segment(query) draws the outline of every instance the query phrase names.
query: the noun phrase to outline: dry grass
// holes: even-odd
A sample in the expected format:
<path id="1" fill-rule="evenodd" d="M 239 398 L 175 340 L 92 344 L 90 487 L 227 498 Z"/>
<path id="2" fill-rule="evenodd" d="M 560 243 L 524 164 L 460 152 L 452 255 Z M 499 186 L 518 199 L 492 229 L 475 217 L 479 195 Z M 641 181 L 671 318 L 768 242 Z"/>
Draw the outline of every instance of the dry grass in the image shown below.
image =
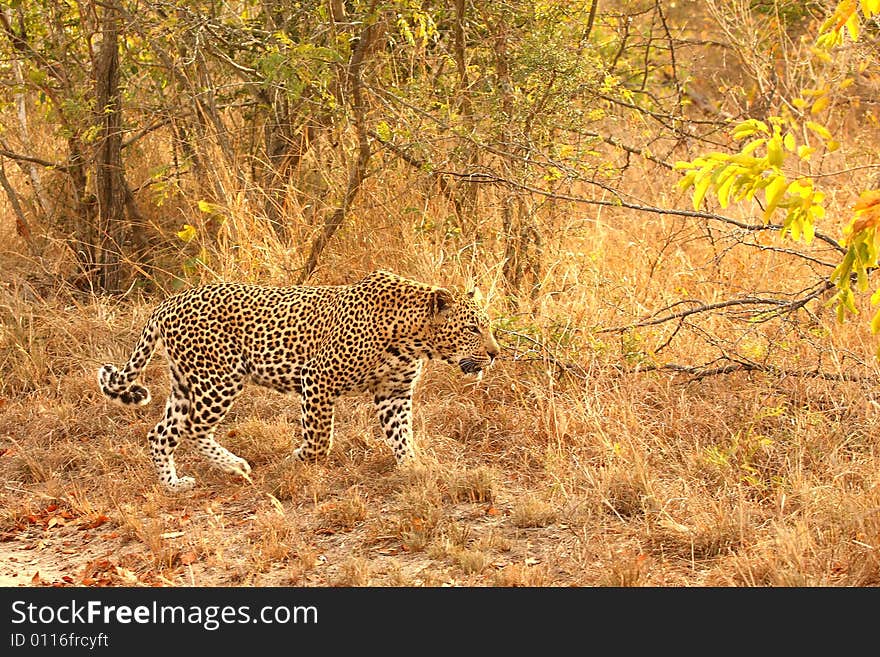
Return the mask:
<path id="1" fill-rule="evenodd" d="M 0 469 L 4 482 L 0 518 L 5 582 L 28 582 L 37 570 L 42 581 L 109 584 L 370 586 L 455 585 L 486 586 L 698 586 L 880 585 L 880 450 L 876 440 L 877 392 L 852 383 L 735 375 L 691 383 L 658 373 L 623 374 L 595 359 L 590 378 L 562 377 L 552 381 L 538 368 L 505 360 L 476 387 L 441 365 L 431 364 L 417 397 L 416 424 L 421 460 L 416 467 L 398 469 L 379 435 L 368 399 L 347 400 L 340 405 L 337 443 L 328 462 L 310 467 L 284 461 L 298 437 L 298 405 L 270 392 L 251 387 L 227 421 L 222 442 L 254 464 L 254 485 L 208 469 L 191 451 L 181 450 L 180 470 L 196 475 L 200 486 L 188 496 L 168 496 L 157 485 L 143 440 L 161 405 L 130 411 L 107 405 L 93 387 L 93 369 L 108 357 L 120 360 L 146 310 L 140 305 L 108 313 L 105 303 L 32 302 L 27 331 L 6 333 L 6 345 L 32 350 L 36 357 L 13 356 L 0 405 Z M 152 365 L 146 376 L 157 392 L 166 380 L 161 363 Z"/>

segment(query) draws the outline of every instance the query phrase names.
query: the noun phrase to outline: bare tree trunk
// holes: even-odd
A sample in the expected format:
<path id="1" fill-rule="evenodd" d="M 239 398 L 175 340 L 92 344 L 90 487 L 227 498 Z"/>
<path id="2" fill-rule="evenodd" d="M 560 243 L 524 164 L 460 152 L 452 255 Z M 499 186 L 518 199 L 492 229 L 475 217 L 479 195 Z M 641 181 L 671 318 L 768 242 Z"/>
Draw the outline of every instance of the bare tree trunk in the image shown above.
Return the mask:
<path id="1" fill-rule="evenodd" d="M 105 5 L 101 29 L 102 40 L 95 65 L 96 103 L 96 112 L 101 131 L 101 140 L 97 151 L 95 175 L 97 210 L 96 261 L 98 286 L 105 291 L 118 291 L 120 287 L 120 269 L 121 249 L 126 236 L 125 211 L 127 189 L 122 173 L 121 146 L 122 142 L 121 113 L 121 99 L 119 87 L 119 58 L 118 43 L 121 17 L 116 1 Z"/>
<path id="2" fill-rule="evenodd" d="M 0 162 L 0 184 L 6 193 L 11 206 L 16 216 L 16 228 L 17 232 L 26 242 L 31 253 L 36 255 L 36 250 L 33 239 L 32 232 L 16 192 L 5 175 L 5 170 L 2 159 Z"/>
<path id="3" fill-rule="evenodd" d="M 295 133 L 291 133 L 290 124 L 292 120 L 287 103 L 279 101 L 275 103 L 271 111 L 272 115 L 267 122 L 264 132 L 264 145 L 266 152 L 266 169 L 264 175 L 265 213 L 275 233 L 284 242 L 290 237 L 290 224 L 284 213 L 285 198 L 287 193 L 287 181 L 308 151 L 317 135 L 318 129 L 314 123 L 303 126 Z"/>
<path id="4" fill-rule="evenodd" d="M 534 300 L 541 275 L 541 238 L 539 229 L 520 192 L 511 191 L 504 201 L 502 216 L 505 256 L 502 269 L 506 286 L 514 297 L 519 297 L 527 277 L 531 279 L 530 299 Z M 492 29 L 494 40 L 495 69 L 501 90 L 503 119 L 507 122 L 501 128 L 502 140 L 512 152 L 517 152 L 516 144 L 517 138 L 512 121 L 514 113 L 510 67 L 508 56 L 508 28 L 501 19 Z"/>
<path id="5" fill-rule="evenodd" d="M 31 162 L 24 167 L 32 186 L 39 210 L 44 218 L 51 217 L 52 207 L 43 187 L 39 169 L 35 163 Z M 20 141 L 24 148 L 26 153 L 30 154 L 34 153 L 30 137 L 27 113 L 27 100 L 24 91 L 17 91 L 14 96 L 19 124 Z M 16 84 L 24 90 L 25 80 L 20 59 L 13 59 L 12 66 Z M 11 25 L 14 19 L 12 10 L 8 8 L 4 10 L 7 22 Z"/>
<path id="6" fill-rule="evenodd" d="M 352 113 L 358 140 L 357 156 L 351 166 L 346 189 L 340 204 L 326 220 L 321 231 L 312 243 L 310 252 L 299 280 L 300 284 L 306 281 L 313 272 L 322 253 L 328 242 L 342 225 L 348 213 L 349 208 L 355 197 L 365 176 L 371 153 L 368 130 L 366 124 L 366 109 L 362 92 L 362 69 L 365 56 L 376 37 L 379 29 L 378 24 L 365 26 L 352 54 L 347 71 L 347 85 L 351 95 Z"/>
<path id="7" fill-rule="evenodd" d="M 475 127 L 473 108 L 470 97 L 470 85 L 467 62 L 467 43 L 464 29 L 466 4 L 465 0 L 455 0 L 456 19 L 454 25 L 454 48 L 456 67 L 459 75 L 458 86 L 458 104 L 466 134 L 472 134 Z M 453 196 L 453 203 L 460 228 L 464 229 L 469 227 L 473 229 L 473 237 L 480 237 L 475 234 L 476 221 L 471 219 L 476 206 L 478 186 L 469 182 L 460 182 Z M 479 160 L 479 152 L 474 144 L 468 143 L 464 145 L 465 159 L 465 171 L 475 171 Z M 448 182 L 445 178 L 440 178 L 441 190 L 446 194 Z M 471 225 L 466 227 L 466 222 Z"/>

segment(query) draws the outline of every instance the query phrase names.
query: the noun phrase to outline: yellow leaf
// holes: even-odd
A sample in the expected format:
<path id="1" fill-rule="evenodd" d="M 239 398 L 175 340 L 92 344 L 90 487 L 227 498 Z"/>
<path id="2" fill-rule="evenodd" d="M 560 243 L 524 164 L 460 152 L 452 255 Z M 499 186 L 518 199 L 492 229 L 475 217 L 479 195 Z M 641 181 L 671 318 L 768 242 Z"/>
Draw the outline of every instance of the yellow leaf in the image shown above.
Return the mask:
<path id="1" fill-rule="evenodd" d="M 793 135 L 791 132 L 787 132 L 783 139 L 783 143 L 786 149 L 791 152 L 795 150 L 796 143 Z"/>
<path id="2" fill-rule="evenodd" d="M 874 15 L 880 13 L 880 0 L 860 0 L 861 9 L 866 18 L 869 18 Z"/>
<path id="3" fill-rule="evenodd" d="M 854 212 L 860 212 L 880 207 L 880 190 L 867 190 L 862 192 L 854 208 Z"/>
<path id="4" fill-rule="evenodd" d="M 776 208 L 788 186 L 788 182 L 784 176 L 780 175 L 775 177 L 765 189 L 765 197 L 767 202 L 767 206 L 764 213 L 764 219 L 768 220 Z"/>
<path id="5" fill-rule="evenodd" d="M 849 17 L 845 24 L 845 26 L 848 32 L 850 37 L 853 41 L 857 41 L 859 36 L 860 22 L 858 14 L 854 12 Z"/>
<path id="6" fill-rule="evenodd" d="M 721 207 L 726 209 L 728 205 L 731 188 L 737 177 L 734 173 L 730 173 L 725 177 L 723 182 L 719 186 L 717 192 L 718 197 Z"/>
<path id="7" fill-rule="evenodd" d="M 871 323 L 871 331 L 875 334 L 880 333 L 880 310 L 873 316 Z"/>
<path id="8" fill-rule="evenodd" d="M 184 224 L 182 231 L 177 232 L 177 236 L 183 241 L 188 243 L 197 236 L 197 232 L 196 228 L 189 224 Z"/>
<path id="9" fill-rule="evenodd" d="M 711 182 L 711 175 L 705 174 L 700 181 L 696 183 L 693 195 L 693 206 L 695 211 L 699 211 L 700 207 Z"/>
<path id="10" fill-rule="evenodd" d="M 803 221 L 803 239 L 806 244 L 811 244 L 815 236 L 815 228 L 812 222 L 808 220 Z"/>
<path id="11" fill-rule="evenodd" d="M 784 160 L 784 155 L 782 147 L 782 139 L 778 135 L 767 142 L 767 152 L 769 164 L 773 166 L 780 166 Z"/>
<path id="12" fill-rule="evenodd" d="M 385 142 L 389 142 L 392 137 L 392 131 L 388 123 L 384 121 L 380 121 L 376 127 L 376 131 L 381 141 Z"/>
<path id="13" fill-rule="evenodd" d="M 760 138 L 750 142 L 742 149 L 741 153 L 731 158 L 731 160 L 739 164 L 747 164 L 755 159 L 753 158 L 744 158 L 740 156 L 750 156 L 755 150 L 766 142 L 766 138 Z"/>
<path id="14" fill-rule="evenodd" d="M 218 205 L 210 203 L 204 200 L 199 200 L 197 204 L 199 210 L 204 213 L 210 214 L 214 213 L 218 211 Z"/>
<path id="15" fill-rule="evenodd" d="M 683 191 L 689 188 L 694 182 L 696 176 L 696 172 L 690 172 L 685 176 L 677 183 L 677 187 Z"/>
<path id="16" fill-rule="evenodd" d="M 738 140 L 752 135 L 759 131 L 769 134 L 769 129 L 765 122 L 755 119 L 750 119 L 734 127 L 732 138 Z"/>
<path id="17" fill-rule="evenodd" d="M 823 95 L 816 100 L 813 104 L 810 111 L 814 115 L 819 113 L 826 108 L 827 108 L 830 103 L 829 95 Z"/>
<path id="18" fill-rule="evenodd" d="M 808 160 L 810 157 L 816 150 L 814 147 L 810 147 L 805 145 L 800 145 L 797 150 L 798 157 L 803 160 Z"/>
<path id="19" fill-rule="evenodd" d="M 828 129 L 822 125 L 812 121 L 807 121 L 805 124 L 808 129 L 809 129 L 824 139 L 827 140 L 831 139 L 832 135 Z"/>

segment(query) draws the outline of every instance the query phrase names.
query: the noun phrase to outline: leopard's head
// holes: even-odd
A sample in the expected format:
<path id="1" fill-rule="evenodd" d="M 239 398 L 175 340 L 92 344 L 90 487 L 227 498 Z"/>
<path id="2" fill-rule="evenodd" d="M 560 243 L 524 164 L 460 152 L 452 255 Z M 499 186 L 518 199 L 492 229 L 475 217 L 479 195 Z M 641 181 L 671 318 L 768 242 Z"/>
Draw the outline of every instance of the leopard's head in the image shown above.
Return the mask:
<path id="1" fill-rule="evenodd" d="M 431 304 L 431 347 L 438 357 L 450 364 L 458 366 L 464 373 L 481 377 L 484 369 L 491 365 L 500 352 L 500 348 L 493 334 L 487 313 L 476 304 L 476 290 L 466 293 L 459 293 L 440 288 L 432 291 Z"/>

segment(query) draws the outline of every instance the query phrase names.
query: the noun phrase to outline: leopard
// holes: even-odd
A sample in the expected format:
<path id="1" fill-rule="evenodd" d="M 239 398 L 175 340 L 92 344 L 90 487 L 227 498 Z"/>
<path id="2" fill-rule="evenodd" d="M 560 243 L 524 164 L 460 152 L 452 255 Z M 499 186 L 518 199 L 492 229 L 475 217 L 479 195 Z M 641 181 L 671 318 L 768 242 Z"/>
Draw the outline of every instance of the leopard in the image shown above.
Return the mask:
<path id="1" fill-rule="evenodd" d="M 419 282 L 385 270 L 377 270 L 348 285 L 271 285 L 231 282 L 208 283 L 176 293 L 158 304 L 149 316 L 127 362 L 120 368 L 110 362 L 97 369 L 98 388 L 108 400 L 131 408 L 151 403 L 150 389 L 138 381 L 160 344 L 164 349 L 170 376 L 170 388 L 162 417 L 147 434 L 150 454 L 161 484 L 170 492 L 190 491 L 197 483 L 192 476 L 178 476 L 173 454 L 181 443 L 194 445 L 199 454 L 219 470 L 250 480 L 251 464 L 222 446 L 214 437 L 218 427 L 248 383 L 300 398 L 301 445 L 287 457 L 297 462 L 318 462 L 329 455 L 334 439 L 334 408 L 339 397 L 367 393 L 371 395 L 378 420 L 397 465 L 416 461 L 413 436 L 413 394 L 427 361 L 438 360 L 457 367 L 463 373 L 479 380 L 500 354 L 500 346 L 476 289 L 465 292 Z"/>

